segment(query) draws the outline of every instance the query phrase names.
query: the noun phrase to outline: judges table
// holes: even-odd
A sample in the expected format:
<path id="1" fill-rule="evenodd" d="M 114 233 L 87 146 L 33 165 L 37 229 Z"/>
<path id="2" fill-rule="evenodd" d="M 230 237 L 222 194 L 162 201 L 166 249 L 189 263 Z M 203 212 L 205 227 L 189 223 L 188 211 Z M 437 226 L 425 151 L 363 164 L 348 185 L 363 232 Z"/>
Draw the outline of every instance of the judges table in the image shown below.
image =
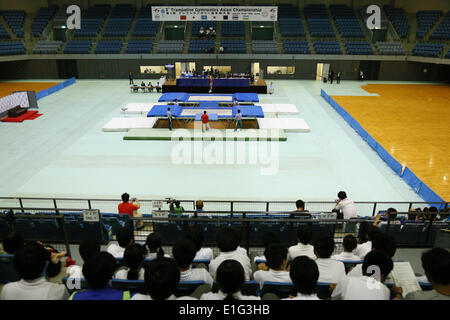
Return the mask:
<path id="1" fill-rule="evenodd" d="M 213 87 L 249 87 L 249 78 L 220 78 L 218 79 L 213 79 Z M 178 78 L 176 81 L 176 85 L 182 87 L 210 87 L 210 82 L 209 78 Z"/>

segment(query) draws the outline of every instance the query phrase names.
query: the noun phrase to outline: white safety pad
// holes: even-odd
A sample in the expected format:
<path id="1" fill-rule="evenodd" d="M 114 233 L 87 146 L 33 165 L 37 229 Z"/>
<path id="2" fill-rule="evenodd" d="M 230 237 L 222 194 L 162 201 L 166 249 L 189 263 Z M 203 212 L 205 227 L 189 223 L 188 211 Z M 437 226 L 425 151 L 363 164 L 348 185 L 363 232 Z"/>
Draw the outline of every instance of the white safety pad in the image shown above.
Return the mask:
<path id="1" fill-rule="evenodd" d="M 231 95 L 223 96 L 216 95 L 208 96 L 203 96 L 191 95 L 188 100 L 189 101 L 228 101 L 232 102 L 233 101 L 233 97 Z"/>
<path id="2" fill-rule="evenodd" d="M 261 106 L 264 113 L 288 114 L 298 114 L 298 110 L 295 104 L 257 104 Z"/>
<path id="3" fill-rule="evenodd" d="M 157 120 L 158 119 L 154 117 L 148 118 L 140 117 L 130 118 L 113 118 L 103 127 L 103 131 L 109 132 L 113 132 L 128 131 L 129 129 L 142 128 L 152 128 Z"/>
<path id="4" fill-rule="evenodd" d="M 155 104 L 156 103 L 129 103 L 127 104 L 121 108 L 121 113 L 124 114 L 147 114 Z M 166 103 L 158 103 L 158 105 L 161 105 Z"/>
<path id="5" fill-rule="evenodd" d="M 257 120 L 260 129 L 281 129 L 287 132 L 310 132 L 310 128 L 306 122 L 301 118 L 258 118 Z"/>

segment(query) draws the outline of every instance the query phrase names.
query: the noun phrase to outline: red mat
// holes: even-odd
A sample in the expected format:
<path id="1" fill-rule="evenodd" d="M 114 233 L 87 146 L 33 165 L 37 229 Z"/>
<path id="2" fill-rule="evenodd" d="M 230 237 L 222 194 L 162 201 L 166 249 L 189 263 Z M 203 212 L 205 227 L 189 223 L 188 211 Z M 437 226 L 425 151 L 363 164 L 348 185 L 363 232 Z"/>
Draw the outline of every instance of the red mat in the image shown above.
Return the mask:
<path id="1" fill-rule="evenodd" d="M 27 119 L 31 117 L 36 115 L 39 112 L 37 111 L 28 111 L 22 115 L 18 117 L 13 118 L 11 117 L 7 117 L 3 119 L 2 118 L 2 122 L 22 122 Z"/>
<path id="2" fill-rule="evenodd" d="M 33 120 L 43 115 L 44 114 L 38 113 L 36 114 L 35 114 L 25 119 L 26 120 Z"/>

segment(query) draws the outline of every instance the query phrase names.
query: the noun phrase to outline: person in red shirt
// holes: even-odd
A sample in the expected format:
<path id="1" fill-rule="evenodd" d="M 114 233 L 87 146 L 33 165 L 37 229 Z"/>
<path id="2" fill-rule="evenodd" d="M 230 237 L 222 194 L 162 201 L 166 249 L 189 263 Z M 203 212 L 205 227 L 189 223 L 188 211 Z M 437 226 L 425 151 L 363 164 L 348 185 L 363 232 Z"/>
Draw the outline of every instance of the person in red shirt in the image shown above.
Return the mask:
<path id="1" fill-rule="evenodd" d="M 213 92 L 212 91 L 213 82 L 213 78 L 211 74 L 209 77 L 210 81 L 210 89 L 209 93 Z"/>
<path id="2" fill-rule="evenodd" d="M 207 111 L 204 111 L 204 113 L 201 117 L 202 121 L 202 131 L 204 132 L 206 127 L 206 130 L 210 130 L 211 129 L 209 123 L 209 116 L 207 115 Z"/>
<path id="3" fill-rule="evenodd" d="M 137 198 L 133 198 L 130 204 L 129 199 L 130 201 L 130 196 L 128 193 L 124 193 L 121 197 L 123 202 L 118 205 L 118 210 L 119 214 L 129 214 L 131 218 L 136 217 L 142 217 L 142 214 L 141 214 L 136 211 L 140 208 L 140 204 L 138 199 Z M 137 222 L 137 227 L 138 230 L 142 229 L 144 225 L 142 220 L 138 221 Z M 136 202 L 136 204 L 133 203 Z"/>

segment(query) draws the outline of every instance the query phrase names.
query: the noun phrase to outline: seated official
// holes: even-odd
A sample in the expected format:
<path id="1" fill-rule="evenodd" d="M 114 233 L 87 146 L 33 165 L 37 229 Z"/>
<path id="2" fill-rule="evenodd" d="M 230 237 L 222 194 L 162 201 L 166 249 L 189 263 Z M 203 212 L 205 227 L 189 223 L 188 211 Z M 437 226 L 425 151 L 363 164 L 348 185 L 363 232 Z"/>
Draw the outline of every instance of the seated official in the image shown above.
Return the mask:
<path id="1" fill-rule="evenodd" d="M 146 86 L 144 81 L 142 81 L 141 84 L 141 88 L 143 92 L 145 92 Z"/>
<path id="2" fill-rule="evenodd" d="M 161 92 L 161 87 L 159 83 L 158 81 L 155 87 L 157 91 L 157 92 Z"/>
<path id="3" fill-rule="evenodd" d="M 149 92 L 152 92 L 154 88 L 151 82 L 149 82 L 148 84 L 148 88 L 147 86 Z"/>

